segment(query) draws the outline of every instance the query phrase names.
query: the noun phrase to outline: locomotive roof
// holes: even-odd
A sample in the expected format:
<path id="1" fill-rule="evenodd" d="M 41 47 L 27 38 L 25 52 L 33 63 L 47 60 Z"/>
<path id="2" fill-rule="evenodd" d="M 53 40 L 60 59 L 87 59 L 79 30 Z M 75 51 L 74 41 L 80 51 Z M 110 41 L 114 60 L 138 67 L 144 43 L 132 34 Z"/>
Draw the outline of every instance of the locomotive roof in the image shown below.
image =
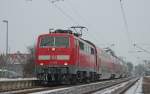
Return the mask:
<path id="1" fill-rule="evenodd" d="M 80 37 L 82 35 L 77 32 L 74 32 L 74 31 L 67 29 L 69 30 L 58 29 L 53 32 L 49 32 L 52 33 L 58 33 L 71 34 L 77 37 Z"/>
<path id="2" fill-rule="evenodd" d="M 90 41 L 84 39 L 80 37 L 79 38 L 79 34 L 75 33 L 74 34 L 72 30 L 66 30 L 58 29 L 53 32 L 47 33 L 49 34 L 43 34 L 39 36 L 52 35 L 71 35 L 77 38 L 78 39 L 80 39 L 89 44 L 90 44 L 96 48 L 95 44 Z"/>
<path id="3" fill-rule="evenodd" d="M 73 31 L 69 30 L 66 32 L 63 30 L 61 30 L 63 31 L 59 30 L 55 32 L 51 32 L 48 34 L 43 34 L 39 36 L 51 35 L 49 34 L 54 35 L 70 35 L 76 37 L 76 38 L 81 40 L 91 45 L 96 49 L 97 49 L 96 52 L 97 54 L 97 50 L 99 52 L 103 52 L 108 53 L 105 49 L 98 47 L 93 43 L 91 41 L 83 39 L 83 38 L 77 36 L 73 33 L 71 32 Z M 111 55 L 110 53 L 110 56 L 114 56 L 113 57 L 120 60 L 120 58 L 115 55 Z M 62 32 L 57 32 L 60 31 L 61 31 Z"/>

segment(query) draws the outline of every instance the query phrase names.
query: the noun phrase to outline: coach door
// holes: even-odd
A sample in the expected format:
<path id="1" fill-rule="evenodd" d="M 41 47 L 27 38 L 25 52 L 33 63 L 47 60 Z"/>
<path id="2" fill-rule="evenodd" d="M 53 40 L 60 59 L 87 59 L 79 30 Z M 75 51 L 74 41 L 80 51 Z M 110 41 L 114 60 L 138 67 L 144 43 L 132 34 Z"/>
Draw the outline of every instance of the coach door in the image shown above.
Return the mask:
<path id="1" fill-rule="evenodd" d="M 76 65 L 79 66 L 79 44 L 77 39 L 75 39 L 75 46 L 74 53 L 75 57 L 74 55 L 75 59 Z"/>
<path id="2" fill-rule="evenodd" d="M 96 56 L 97 53 L 95 49 L 94 48 L 90 48 L 91 50 L 91 54 L 93 58 L 94 56 L 94 63 L 93 61 L 94 65 L 94 71 L 98 70 L 97 69 L 97 54 Z"/>

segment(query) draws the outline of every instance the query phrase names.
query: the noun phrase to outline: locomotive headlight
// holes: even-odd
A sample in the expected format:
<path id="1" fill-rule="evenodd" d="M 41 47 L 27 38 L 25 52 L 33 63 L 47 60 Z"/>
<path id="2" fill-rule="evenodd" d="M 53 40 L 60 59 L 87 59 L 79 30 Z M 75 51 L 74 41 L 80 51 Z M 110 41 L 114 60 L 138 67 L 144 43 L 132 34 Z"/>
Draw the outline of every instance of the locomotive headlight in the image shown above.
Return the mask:
<path id="1" fill-rule="evenodd" d="M 45 64 L 41 63 L 39 64 L 42 66 Z"/>
<path id="2" fill-rule="evenodd" d="M 69 64 L 66 62 L 63 64 L 66 66 Z"/>
<path id="3" fill-rule="evenodd" d="M 70 58 L 70 56 L 68 55 L 57 55 L 57 60 L 69 60 Z"/>
<path id="4" fill-rule="evenodd" d="M 50 56 L 48 55 L 39 55 L 38 58 L 38 60 L 50 60 Z"/>
<path id="5" fill-rule="evenodd" d="M 55 48 L 52 48 L 52 51 L 55 51 Z"/>

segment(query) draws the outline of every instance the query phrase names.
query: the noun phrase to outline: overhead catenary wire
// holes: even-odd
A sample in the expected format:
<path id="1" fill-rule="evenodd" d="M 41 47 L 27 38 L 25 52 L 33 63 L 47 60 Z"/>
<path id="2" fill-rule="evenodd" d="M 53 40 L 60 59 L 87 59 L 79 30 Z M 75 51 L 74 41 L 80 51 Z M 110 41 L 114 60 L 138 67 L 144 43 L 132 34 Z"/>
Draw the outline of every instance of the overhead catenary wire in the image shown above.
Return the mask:
<path id="1" fill-rule="evenodd" d="M 150 54 L 150 51 L 147 50 L 143 48 L 136 44 L 133 45 L 138 48 L 147 53 Z"/>
<path id="2" fill-rule="evenodd" d="M 127 21 L 124 9 L 123 4 L 123 0 L 120 0 L 120 5 L 122 14 L 125 27 L 126 34 L 129 46 L 129 49 L 131 44 L 132 46 L 132 43 L 130 35 Z"/>
<path id="3" fill-rule="evenodd" d="M 75 18 L 73 18 L 62 9 L 61 7 L 57 6 L 55 2 L 51 1 L 51 5 L 52 3 L 55 7 L 56 9 L 57 7 L 57 11 L 58 10 L 67 18 L 72 22 L 77 25 L 79 25 L 79 23 L 75 20 L 73 19 Z"/>
<path id="4" fill-rule="evenodd" d="M 92 31 L 94 30 L 97 31 L 97 29 L 95 29 L 91 23 L 90 23 L 81 15 L 80 14 L 77 10 L 77 9 L 72 6 L 75 6 L 71 3 L 73 2 L 71 2 L 68 0 L 64 2 L 68 5 L 66 6 L 69 6 L 72 11 L 78 18 L 79 19 L 85 24 L 89 27 L 91 27 L 93 30 Z M 96 38 L 98 37 L 96 36 L 95 36 L 93 32 L 92 32 L 93 33 L 89 32 L 91 36 L 94 36 L 92 38 L 98 42 L 100 40 Z M 104 37 L 99 38 L 102 40 L 103 38 Z M 65 7 L 65 6 L 64 5 L 64 7 Z"/>
<path id="5" fill-rule="evenodd" d="M 75 20 L 74 19 L 71 15 L 70 17 L 70 14 L 68 14 L 60 7 L 55 4 L 56 3 L 60 1 L 64 1 L 65 0 L 49 0 L 55 7 L 56 8 L 66 17 L 71 21 L 78 26 L 79 26 L 79 23 Z M 73 8 L 73 6 L 70 1 L 67 6 L 68 6 L 69 4 L 70 8 L 68 9 L 72 9 L 72 13 L 73 11 L 77 17 L 78 15 L 78 19 L 82 20 L 84 23 L 91 26 L 91 24 L 87 23 L 88 22 L 84 20 L 86 19 L 82 19 L 84 18 L 79 14 L 75 8 Z M 93 38 L 94 39 L 97 41 L 100 40 L 95 37 L 97 36 L 94 36 L 93 33 L 89 32 L 90 33 L 92 33 L 90 35 L 93 35 Z M 63 6 L 63 8 L 66 7 L 66 6 Z M 98 29 L 92 28 L 96 30 Z M 62 3 L 61 5 L 63 5 Z M 65 1 L 65 2 L 66 2 L 67 1 Z"/>
<path id="6" fill-rule="evenodd" d="M 129 31 L 128 24 L 125 13 L 123 5 L 123 1 L 125 0 L 120 0 L 121 11 L 123 16 L 124 23 L 126 31 L 127 39 L 128 37 L 129 49 L 133 44 L 132 43 L 131 37 Z M 134 46 L 138 48 L 144 52 L 150 54 L 150 51 L 147 50 L 135 44 L 134 45 Z M 133 56 L 132 54 L 131 56 Z M 134 55 L 134 57 L 135 57 L 135 56 Z"/>
<path id="7" fill-rule="evenodd" d="M 78 19 L 82 20 L 85 24 L 90 24 L 86 21 L 85 20 L 79 13 L 73 6 L 73 4 L 68 0 L 64 2 L 68 5 L 67 6 L 71 6 L 70 7 L 69 9 L 73 10 L 71 11 L 75 13 L 74 14 L 78 17 Z M 65 1 L 63 0 L 51 0 L 51 3 L 59 2 L 60 1 Z M 64 12 L 62 8 L 61 11 L 62 11 L 66 14 L 65 10 Z M 73 19 L 73 17 L 67 14 L 69 16 L 70 16 L 71 19 Z M 63 6 L 63 8 L 66 7 L 66 6 Z M 62 5 L 63 5 L 63 4 L 62 3 Z M 58 7 L 58 6 L 57 5 L 57 7 Z"/>
<path id="8" fill-rule="evenodd" d="M 85 20 L 83 16 L 81 16 L 79 12 L 74 8 L 72 2 L 71 4 L 70 0 L 68 0 L 64 3 L 68 3 L 66 4 L 70 6 L 70 8 L 78 18 L 78 19 L 82 20 L 82 22 L 88 25 L 89 23 Z"/>

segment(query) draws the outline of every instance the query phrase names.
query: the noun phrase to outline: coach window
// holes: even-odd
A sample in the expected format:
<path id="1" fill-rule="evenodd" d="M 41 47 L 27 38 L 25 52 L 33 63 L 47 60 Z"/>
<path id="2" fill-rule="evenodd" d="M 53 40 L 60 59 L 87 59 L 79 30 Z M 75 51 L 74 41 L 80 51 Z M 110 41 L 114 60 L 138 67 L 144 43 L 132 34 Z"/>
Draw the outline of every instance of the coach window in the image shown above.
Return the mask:
<path id="1" fill-rule="evenodd" d="M 92 48 L 88 46 L 88 53 L 91 54 L 91 50 L 89 49 Z"/>
<path id="2" fill-rule="evenodd" d="M 84 48 L 84 50 L 87 54 L 87 45 L 85 43 Z"/>
<path id="3" fill-rule="evenodd" d="M 90 46 L 86 45 L 86 51 L 89 55 L 89 47 Z"/>
<path id="4" fill-rule="evenodd" d="M 78 41 L 79 40 L 75 39 L 75 47 L 78 48 Z"/>
<path id="5" fill-rule="evenodd" d="M 79 42 L 79 46 L 81 50 L 84 50 L 84 45 L 80 40 Z"/>
<path id="6" fill-rule="evenodd" d="M 91 48 L 91 54 L 94 54 L 94 50 L 95 49 Z"/>
<path id="7" fill-rule="evenodd" d="M 88 54 L 88 44 L 86 47 L 86 51 Z"/>

